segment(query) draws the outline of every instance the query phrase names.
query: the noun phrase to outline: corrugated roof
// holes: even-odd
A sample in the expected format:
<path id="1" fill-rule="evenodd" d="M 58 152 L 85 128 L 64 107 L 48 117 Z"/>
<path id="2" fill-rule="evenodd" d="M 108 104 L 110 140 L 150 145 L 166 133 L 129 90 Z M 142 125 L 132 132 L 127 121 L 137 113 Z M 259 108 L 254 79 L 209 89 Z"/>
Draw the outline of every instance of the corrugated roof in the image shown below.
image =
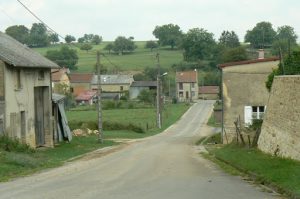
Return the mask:
<path id="1" fill-rule="evenodd" d="M 56 103 L 59 101 L 64 100 L 65 96 L 60 94 L 54 93 L 52 93 L 52 100 L 55 104 Z"/>
<path id="2" fill-rule="evenodd" d="M 277 61 L 280 59 L 277 57 L 272 57 L 272 58 L 256 59 L 252 60 L 240 61 L 236 62 L 232 62 L 221 64 L 218 65 L 219 68 L 224 68 L 230 66 L 243 65 L 256 63 L 267 62 L 273 61 Z"/>
<path id="3" fill-rule="evenodd" d="M 75 73 L 71 73 L 70 75 L 69 73 L 70 82 L 73 83 L 90 83 L 93 77 L 93 74 L 76 73 Z"/>
<path id="4" fill-rule="evenodd" d="M 219 92 L 219 86 L 202 86 L 200 87 L 199 88 L 199 93 L 208 94 L 218 94 Z"/>
<path id="5" fill-rule="evenodd" d="M 9 36 L 1 32 L 0 33 L 0 59 L 5 62 L 16 67 L 28 67 L 33 68 L 31 67 L 44 68 L 59 68 L 59 66 L 53 62 L 49 60 L 40 54 L 36 52 Z"/>
<path id="6" fill-rule="evenodd" d="M 116 75 L 101 75 L 101 84 L 105 85 L 116 84 L 130 84 L 134 81 L 133 79 L 133 75 L 123 75 L 120 74 Z M 95 84 L 94 85 L 98 83 L 98 76 L 96 75 L 94 75 L 92 79 L 91 84 Z"/>
<path id="7" fill-rule="evenodd" d="M 176 72 L 176 82 L 190 83 L 191 82 L 197 82 L 197 71 L 195 70 L 191 71 L 188 71 Z"/>
<path id="8" fill-rule="evenodd" d="M 131 87 L 155 87 L 157 86 L 157 82 L 155 81 L 134 81 L 131 85 Z"/>

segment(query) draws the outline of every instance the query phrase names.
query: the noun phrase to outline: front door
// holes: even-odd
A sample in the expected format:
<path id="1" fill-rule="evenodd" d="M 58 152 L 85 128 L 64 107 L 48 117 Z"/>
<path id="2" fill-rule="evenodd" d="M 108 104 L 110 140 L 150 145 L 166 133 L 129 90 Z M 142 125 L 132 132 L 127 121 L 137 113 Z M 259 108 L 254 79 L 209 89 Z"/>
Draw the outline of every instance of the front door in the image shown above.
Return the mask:
<path id="1" fill-rule="evenodd" d="M 44 115 L 45 117 L 45 110 L 44 102 L 45 104 L 44 91 L 43 87 L 35 87 L 34 90 L 34 94 L 35 112 L 35 130 L 36 142 L 36 146 L 39 147 L 45 145 L 45 125 L 44 127 L 45 120 Z"/>
<path id="2" fill-rule="evenodd" d="M 189 99 L 189 93 L 190 92 L 186 91 L 186 99 Z"/>

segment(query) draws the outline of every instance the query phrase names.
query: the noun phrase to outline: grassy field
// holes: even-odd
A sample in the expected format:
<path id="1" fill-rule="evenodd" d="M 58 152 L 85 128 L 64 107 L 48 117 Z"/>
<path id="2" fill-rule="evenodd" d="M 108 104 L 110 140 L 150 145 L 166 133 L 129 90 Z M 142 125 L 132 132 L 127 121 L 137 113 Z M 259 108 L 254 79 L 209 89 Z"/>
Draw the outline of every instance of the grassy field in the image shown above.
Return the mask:
<path id="1" fill-rule="evenodd" d="M 300 185 L 299 181 L 300 177 L 300 162 L 289 159 L 285 159 L 268 155 L 261 152 L 256 149 L 251 149 L 239 147 L 235 145 L 228 145 L 221 147 L 215 147 L 211 146 L 207 148 L 211 154 L 215 156 L 216 158 L 228 163 L 234 167 L 240 170 L 249 174 L 253 173 L 257 175 L 257 179 L 258 183 L 271 184 L 276 186 L 280 192 L 286 193 L 291 196 L 291 195 L 295 196 L 300 197 Z"/>
<path id="2" fill-rule="evenodd" d="M 96 62 L 96 51 L 99 50 L 106 55 L 107 59 L 101 55 L 101 63 L 110 71 L 142 71 L 146 67 L 152 67 L 156 66 L 156 53 L 160 53 L 160 62 L 162 68 L 170 69 L 172 65 L 180 62 L 183 60 L 182 51 L 178 50 L 173 50 L 162 48 L 154 49 L 152 53 L 149 49 L 145 49 L 144 46 L 146 42 L 142 41 L 135 42 L 137 49 L 133 53 L 122 55 L 108 54 L 108 52 L 103 49 L 108 42 L 103 42 L 99 45 L 93 45 L 93 49 L 89 52 L 83 51 L 74 45 L 69 46 L 76 49 L 79 57 L 79 60 L 77 65 L 78 69 L 76 72 L 80 72 L 82 73 L 89 72 L 93 72 Z M 33 48 L 38 52 L 45 55 L 48 50 L 58 50 L 61 46 L 60 44 L 42 48 Z"/>
<path id="3" fill-rule="evenodd" d="M 158 133 L 165 129 L 178 120 L 189 107 L 184 104 L 171 104 L 165 106 L 163 113 L 163 124 L 162 129 L 156 129 L 156 112 L 155 108 L 124 109 L 103 110 L 103 122 L 114 122 L 124 124 L 131 124 L 135 125 L 144 129 L 145 133 L 138 133 L 126 130 L 110 131 L 106 131 L 104 128 L 105 138 L 140 138 L 150 136 Z M 89 110 L 90 111 L 68 111 L 67 115 L 69 122 L 79 122 L 83 121 L 87 122 L 92 121 L 97 122 L 97 112 Z M 148 130 L 146 129 L 148 125 Z"/>

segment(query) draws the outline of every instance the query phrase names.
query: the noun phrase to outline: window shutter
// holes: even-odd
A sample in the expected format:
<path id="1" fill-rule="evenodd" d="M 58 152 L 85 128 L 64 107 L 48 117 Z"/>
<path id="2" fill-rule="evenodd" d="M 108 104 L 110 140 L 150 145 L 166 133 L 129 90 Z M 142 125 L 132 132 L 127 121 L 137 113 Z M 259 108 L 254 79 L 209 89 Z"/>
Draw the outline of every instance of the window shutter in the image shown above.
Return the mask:
<path id="1" fill-rule="evenodd" d="M 244 116 L 245 126 L 248 126 L 252 124 L 252 107 L 250 106 L 245 106 L 244 109 Z"/>

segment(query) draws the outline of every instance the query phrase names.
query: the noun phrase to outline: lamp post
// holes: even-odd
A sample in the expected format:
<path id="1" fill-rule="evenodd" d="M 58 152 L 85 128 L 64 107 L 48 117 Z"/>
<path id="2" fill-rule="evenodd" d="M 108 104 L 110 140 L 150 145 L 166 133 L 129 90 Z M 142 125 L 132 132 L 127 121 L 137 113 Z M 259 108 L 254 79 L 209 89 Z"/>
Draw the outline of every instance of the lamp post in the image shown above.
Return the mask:
<path id="1" fill-rule="evenodd" d="M 157 126 L 160 130 L 162 126 L 162 110 L 161 105 L 162 107 L 161 102 L 162 104 L 161 91 L 160 78 L 168 74 L 166 71 L 165 73 L 161 75 L 157 75 L 157 89 L 156 106 L 156 111 L 157 115 L 156 118 L 157 122 Z"/>

